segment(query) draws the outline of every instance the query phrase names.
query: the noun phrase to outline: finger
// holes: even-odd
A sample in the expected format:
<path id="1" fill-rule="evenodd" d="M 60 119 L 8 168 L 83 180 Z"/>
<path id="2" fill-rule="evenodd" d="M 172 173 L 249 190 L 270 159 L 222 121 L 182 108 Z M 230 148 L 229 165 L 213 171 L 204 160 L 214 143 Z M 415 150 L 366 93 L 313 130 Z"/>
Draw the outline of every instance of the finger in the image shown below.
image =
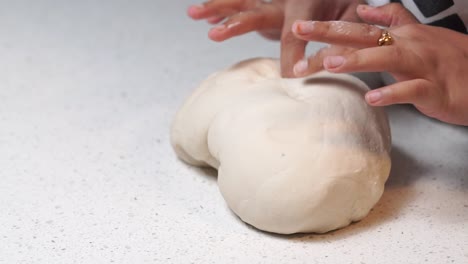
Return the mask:
<path id="1" fill-rule="evenodd" d="M 324 68 L 328 71 L 336 73 L 359 72 L 380 72 L 387 71 L 396 74 L 403 74 L 409 76 L 417 76 L 422 69 L 423 62 L 421 62 L 419 58 L 412 53 L 402 49 L 394 45 L 389 46 L 375 47 L 372 48 L 361 49 L 342 56 L 334 56 L 326 57 L 323 62 Z"/>
<path id="2" fill-rule="evenodd" d="M 348 9 L 347 7 L 342 15 L 341 14 L 340 20 L 344 21 L 357 22 L 362 22 L 356 15 L 356 10 L 359 5 L 358 1 L 350 1 L 352 2 L 348 4 Z M 360 1 L 363 2 L 365 1 Z"/>
<path id="3" fill-rule="evenodd" d="M 285 10 L 284 23 L 282 28 L 281 43 L 281 53 L 280 57 L 281 65 L 281 72 L 282 76 L 288 78 L 295 77 L 293 70 L 294 65 L 299 61 L 305 56 L 305 49 L 307 44 L 307 40 L 299 39 L 297 38 L 292 31 L 292 26 L 296 19 L 307 19 L 311 16 L 313 16 L 316 8 L 311 7 L 310 10 L 302 8 L 301 5 L 294 4 L 292 5 L 286 5 Z"/>
<path id="4" fill-rule="evenodd" d="M 187 13 L 190 17 L 197 20 L 202 19 L 206 19 L 211 17 L 215 17 L 219 16 L 226 17 L 236 13 L 242 11 L 243 7 L 243 0 L 230 0 L 232 1 L 224 0 L 213 0 L 204 3 L 200 5 L 193 5 L 188 8 Z"/>
<path id="5" fill-rule="evenodd" d="M 293 26 L 293 31 L 296 37 L 304 40 L 324 42 L 329 44 L 359 48 L 373 47 L 377 45 L 379 37 L 382 33 L 382 29 L 368 24 L 339 21 L 330 21 L 326 22 L 318 21 L 296 21 Z"/>
<path id="6" fill-rule="evenodd" d="M 207 19 L 207 22 L 211 24 L 216 24 L 224 20 L 225 18 L 226 17 L 218 16 L 214 16 L 216 17 L 211 17 Z"/>
<path id="7" fill-rule="evenodd" d="M 406 81 L 400 82 L 378 89 L 367 92 L 365 99 L 367 103 L 373 106 L 383 106 L 395 104 L 401 104 L 405 103 L 414 104 L 419 109 L 424 109 L 424 113 L 428 115 L 433 116 L 440 110 L 444 100 L 442 96 L 438 94 L 438 89 L 430 82 L 424 79 L 414 79 Z"/>
<path id="8" fill-rule="evenodd" d="M 305 49 L 307 42 L 303 40 L 295 38 L 292 32 L 284 32 L 284 29 L 281 38 L 281 52 L 280 56 L 281 66 L 281 73 L 282 77 L 289 78 L 295 77 L 293 70 L 294 65 L 299 61 L 305 56 Z"/>
<path id="9" fill-rule="evenodd" d="M 329 46 L 319 50 L 314 54 L 310 56 L 306 59 L 301 60 L 295 64 L 293 70 L 296 77 L 301 77 L 306 76 L 319 71 L 323 70 L 323 59 L 329 56 L 343 55 L 348 54 L 355 51 L 355 49 L 347 47 L 339 46 Z"/>
<path id="10" fill-rule="evenodd" d="M 387 27 L 400 26 L 400 25 L 411 24 L 419 23 L 417 19 L 413 15 L 413 14 L 400 4 L 396 3 L 389 4 L 377 7 L 374 7 L 366 5 L 359 5 L 356 10 L 360 18 L 364 21 L 368 23 L 375 24 Z"/>
<path id="11" fill-rule="evenodd" d="M 281 26 L 282 21 L 278 13 L 281 10 L 271 7 L 260 7 L 262 8 L 257 8 L 236 14 L 232 16 L 225 22 L 221 25 L 217 26 L 210 30 L 208 34 L 209 38 L 215 41 L 222 41 L 232 37 L 244 34 L 252 31 L 265 30 L 269 29 L 278 28 Z"/>

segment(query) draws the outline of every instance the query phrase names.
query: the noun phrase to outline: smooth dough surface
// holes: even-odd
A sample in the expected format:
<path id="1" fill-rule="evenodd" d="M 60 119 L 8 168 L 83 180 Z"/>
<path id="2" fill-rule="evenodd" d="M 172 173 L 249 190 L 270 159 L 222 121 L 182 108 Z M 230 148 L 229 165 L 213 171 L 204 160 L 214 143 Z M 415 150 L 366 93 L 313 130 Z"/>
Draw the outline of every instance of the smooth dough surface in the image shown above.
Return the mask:
<path id="1" fill-rule="evenodd" d="M 390 130 L 386 115 L 382 109 L 368 106 L 364 100 L 364 93 L 369 89 L 363 82 L 352 76 L 322 72 L 303 79 L 281 79 L 278 60 L 258 58 L 241 62 L 225 70 L 216 73 L 207 78 L 186 101 L 176 116 L 171 131 L 172 144 L 178 156 L 186 162 L 198 166 L 210 166 L 218 169 L 218 182 L 220 190 L 229 207 L 244 221 L 262 230 L 285 234 L 301 232 L 325 232 L 346 226 L 365 217 L 382 195 L 391 164 L 389 153 L 391 144 Z"/>

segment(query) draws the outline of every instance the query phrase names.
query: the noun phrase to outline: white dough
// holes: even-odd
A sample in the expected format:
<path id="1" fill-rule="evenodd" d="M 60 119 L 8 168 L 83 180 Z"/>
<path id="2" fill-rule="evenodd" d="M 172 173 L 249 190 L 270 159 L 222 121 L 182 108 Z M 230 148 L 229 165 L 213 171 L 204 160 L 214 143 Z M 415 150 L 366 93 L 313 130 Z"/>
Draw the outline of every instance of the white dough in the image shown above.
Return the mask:
<path id="1" fill-rule="evenodd" d="M 218 181 L 221 192 L 230 208 L 244 221 L 262 230 L 285 234 L 301 232 L 325 232 L 346 226 L 365 217 L 382 195 L 391 164 L 389 153 L 391 144 L 389 124 L 382 109 L 368 106 L 364 100 L 364 93 L 369 89 L 363 82 L 349 75 L 333 74 L 324 72 L 300 79 L 282 79 L 279 74 L 279 64 L 277 60 L 267 59 L 252 59 L 237 64 L 226 70 L 214 74 L 204 81 L 188 99 L 178 113 L 172 127 L 172 144 L 179 157 L 188 163 L 199 166 L 211 166 L 218 169 Z"/>

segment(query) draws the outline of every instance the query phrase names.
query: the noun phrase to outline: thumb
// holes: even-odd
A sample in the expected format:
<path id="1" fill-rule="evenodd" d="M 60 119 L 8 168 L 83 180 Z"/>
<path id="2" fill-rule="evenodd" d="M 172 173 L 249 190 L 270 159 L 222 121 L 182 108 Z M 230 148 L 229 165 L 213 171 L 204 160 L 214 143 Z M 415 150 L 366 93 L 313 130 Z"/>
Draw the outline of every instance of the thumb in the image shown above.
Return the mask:
<path id="1" fill-rule="evenodd" d="M 392 3 L 377 7 L 365 5 L 359 5 L 357 8 L 357 13 L 360 18 L 364 21 L 371 24 L 375 24 L 386 27 L 399 26 L 407 24 L 415 24 L 419 22 L 413 14 L 402 5 L 397 3 Z"/>

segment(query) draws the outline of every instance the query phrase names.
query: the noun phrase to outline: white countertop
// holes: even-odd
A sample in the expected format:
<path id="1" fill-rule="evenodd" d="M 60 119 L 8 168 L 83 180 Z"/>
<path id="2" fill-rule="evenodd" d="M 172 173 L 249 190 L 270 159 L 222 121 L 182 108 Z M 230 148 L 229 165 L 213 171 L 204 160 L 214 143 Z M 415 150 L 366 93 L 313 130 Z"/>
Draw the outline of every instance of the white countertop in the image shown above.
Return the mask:
<path id="1" fill-rule="evenodd" d="M 393 263 L 468 263 L 468 128 L 447 125 L 425 118 L 411 108 L 403 106 L 388 108 L 394 141 L 392 172 L 382 199 L 365 219 L 346 228 L 326 234 L 279 236 L 258 231 L 246 225 L 230 212 L 218 190 L 214 173 L 187 166 L 176 158 L 169 143 L 169 127 L 177 109 L 195 86 L 210 73 L 245 58 L 278 55 L 278 43 L 263 40 L 254 33 L 222 44 L 210 42 L 206 37 L 207 25 L 203 22 L 195 23 L 185 17 L 185 9 L 192 1 L 137 0 L 33 1 L 0 1 L 0 263 Z"/>

